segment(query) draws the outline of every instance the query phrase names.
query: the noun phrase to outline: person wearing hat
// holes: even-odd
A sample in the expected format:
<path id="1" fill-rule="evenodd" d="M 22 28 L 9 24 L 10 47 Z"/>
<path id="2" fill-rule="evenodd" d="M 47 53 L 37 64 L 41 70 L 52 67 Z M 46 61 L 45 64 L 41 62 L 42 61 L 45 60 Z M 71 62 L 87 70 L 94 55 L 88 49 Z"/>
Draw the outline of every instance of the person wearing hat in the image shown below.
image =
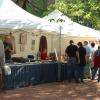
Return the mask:
<path id="1" fill-rule="evenodd" d="M 78 77 L 78 68 L 79 58 L 78 51 L 78 47 L 75 45 L 74 44 L 73 40 L 70 40 L 69 43 L 69 47 L 68 45 L 65 51 L 66 55 L 68 59 L 67 64 L 67 76 L 68 82 L 72 82 L 71 81 L 74 76 L 76 82 L 78 83 L 79 82 Z"/>

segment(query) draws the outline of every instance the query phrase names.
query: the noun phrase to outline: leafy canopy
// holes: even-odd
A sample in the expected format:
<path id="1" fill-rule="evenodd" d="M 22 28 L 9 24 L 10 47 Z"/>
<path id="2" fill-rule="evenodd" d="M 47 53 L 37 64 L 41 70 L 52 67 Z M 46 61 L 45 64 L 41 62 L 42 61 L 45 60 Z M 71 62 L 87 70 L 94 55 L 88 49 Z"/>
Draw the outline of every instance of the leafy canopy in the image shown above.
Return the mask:
<path id="1" fill-rule="evenodd" d="M 59 10 L 72 19 L 72 20 L 77 22 L 83 25 L 93 28 L 100 30 L 100 1 L 98 0 L 60 0 L 54 4 L 48 6 L 47 11 L 44 12 L 43 15 L 44 16 L 48 14 L 54 10 L 57 9 Z"/>

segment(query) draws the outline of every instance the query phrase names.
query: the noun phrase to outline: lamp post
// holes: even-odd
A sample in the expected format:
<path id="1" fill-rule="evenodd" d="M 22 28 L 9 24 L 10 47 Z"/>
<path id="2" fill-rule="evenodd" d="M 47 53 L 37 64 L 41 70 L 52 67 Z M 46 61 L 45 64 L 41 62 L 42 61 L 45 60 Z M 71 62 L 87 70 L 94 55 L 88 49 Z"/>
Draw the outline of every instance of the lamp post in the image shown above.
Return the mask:
<path id="1" fill-rule="evenodd" d="M 59 39 L 59 61 L 61 61 L 61 36 L 62 26 L 60 26 L 60 30 Z"/>
<path id="2" fill-rule="evenodd" d="M 59 27 L 60 32 L 59 33 L 59 62 L 61 62 L 61 40 L 62 28 L 63 28 L 62 25 L 64 21 L 65 23 L 65 20 L 60 18 L 57 20 L 57 22 L 60 26 Z"/>
<path id="3" fill-rule="evenodd" d="M 60 18 L 56 20 L 52 18 L 53 19 L 49 19 L 50 22 L 55 22 L 59 24 L 59 59 L 58 59 L 60 63 L 61 59 L 61 38 L 62 30 L 63 26 L 62 28 L 62 23 L 66 21 L 65 20 Z"/>

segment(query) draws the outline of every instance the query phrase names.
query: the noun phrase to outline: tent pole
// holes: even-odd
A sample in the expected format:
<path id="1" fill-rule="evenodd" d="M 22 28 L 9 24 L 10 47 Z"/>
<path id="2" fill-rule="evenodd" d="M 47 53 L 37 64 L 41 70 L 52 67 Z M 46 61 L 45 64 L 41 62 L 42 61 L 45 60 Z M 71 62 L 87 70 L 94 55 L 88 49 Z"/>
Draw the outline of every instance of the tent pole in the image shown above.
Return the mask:
<path id="1" fill-rule="evenodd" d="M 51 40 L 50 38 L 51 42 L 51 51 L 49 52 L 52 52 L 52 34 L 51 36 Z"/>
<path id="2" fill-rule="evenodd" d="M 61 27 L 60 25 L 60 29 L 59 40 L 59 60 L 61 63 Z"/>
<path id="3" fill-rule="evenodd" d="M 60 78 L 61 74 L 61 29 L 62 27 L 60 25 L 60 29 L 59 38 L 59 53 L 58 66 L 58 81 L 61 81 L 61 76 Z"/>

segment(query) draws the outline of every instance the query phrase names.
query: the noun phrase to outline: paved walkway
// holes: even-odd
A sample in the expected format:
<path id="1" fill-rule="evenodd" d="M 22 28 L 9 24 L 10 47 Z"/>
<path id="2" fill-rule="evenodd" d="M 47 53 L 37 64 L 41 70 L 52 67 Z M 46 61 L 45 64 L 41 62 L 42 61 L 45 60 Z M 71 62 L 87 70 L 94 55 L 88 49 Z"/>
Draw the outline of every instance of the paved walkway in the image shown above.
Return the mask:
<path id="1" fill-rule="evenodd" d="M 95 82 L 97 81 L 85 80 L 85 83 L 83 84 L 77 84 L 73 82 L 74 83 L 68 83 L 67 81 L 54 83 L 44 84 L 32 86 L 23 88 L 17 89 L 6 91 L 0 93 L 0 100 L 100 100 L 100 83 Z"/>

